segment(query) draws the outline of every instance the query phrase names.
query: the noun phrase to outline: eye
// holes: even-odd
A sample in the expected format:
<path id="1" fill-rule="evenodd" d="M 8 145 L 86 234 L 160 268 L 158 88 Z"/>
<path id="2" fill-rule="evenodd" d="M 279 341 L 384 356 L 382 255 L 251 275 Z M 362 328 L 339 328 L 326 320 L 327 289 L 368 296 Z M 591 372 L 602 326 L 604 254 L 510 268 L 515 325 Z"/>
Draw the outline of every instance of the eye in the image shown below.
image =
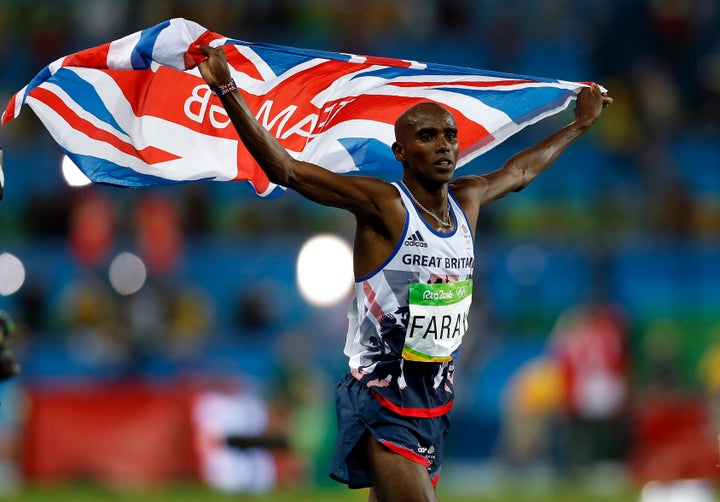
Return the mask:
<path id="1" fill-rule="evenodd" d="M 457 131 L 451 130 L 446 132 L 446 139 L 447 137 L 448 141 L 453 141 L 451 142 L 457 141 Z"/>

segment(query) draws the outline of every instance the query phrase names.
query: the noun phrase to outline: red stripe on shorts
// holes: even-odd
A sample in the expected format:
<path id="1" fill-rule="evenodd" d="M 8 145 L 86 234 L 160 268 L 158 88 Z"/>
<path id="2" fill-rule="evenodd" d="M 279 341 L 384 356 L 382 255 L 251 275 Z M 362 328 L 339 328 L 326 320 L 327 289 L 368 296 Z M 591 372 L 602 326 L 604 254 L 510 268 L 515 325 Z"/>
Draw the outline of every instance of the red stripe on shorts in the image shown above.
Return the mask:
<path id="1" fill-rule="evenodd" d="M 433 487 L 437 487 L 438 484 L 440 479 L 440 472 L 438 472 L 436 476 L 431 478 L 431 482 L 433 486 Z"/>
<path id="2" fill-rule="evenodd" d="M 414 462 L 422 465 L 426 468 L 430 467 L 429 466 L 429 462 L 427 458 L 409 449 L 388 441 L 382 441 L 381 439 L 382 444 L 389 449 L 394 452 Z"/>
<path id="3" fill-rule="evenodd" d="M 441 406 L 433 408 L 404 408 L 396 405 L 381 395 L 375 392 L 371 392 L 381 404 L 383 406 L 400 415 L 409 417 L 422 418 L 433 418 L 447 414 L 453 406 L 453 400 Z"/>

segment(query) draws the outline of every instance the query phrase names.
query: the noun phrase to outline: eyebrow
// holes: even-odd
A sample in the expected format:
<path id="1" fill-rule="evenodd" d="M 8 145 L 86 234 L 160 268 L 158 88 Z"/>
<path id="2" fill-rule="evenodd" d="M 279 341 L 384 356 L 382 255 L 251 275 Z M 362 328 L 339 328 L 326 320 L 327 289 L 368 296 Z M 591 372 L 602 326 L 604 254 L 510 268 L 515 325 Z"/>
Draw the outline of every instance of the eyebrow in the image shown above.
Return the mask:
<path id="1" fill-rule="evenodd" d="M 437 133 L 439 130 L 445 133 L 450 132 L 457 134 L 458 130 L 456 127 L 446 127 L 442 128 L 430 127 L 424 127 L 415 131 L 415 135 L 419 136 L 424 134 L 431 133 Z"/>

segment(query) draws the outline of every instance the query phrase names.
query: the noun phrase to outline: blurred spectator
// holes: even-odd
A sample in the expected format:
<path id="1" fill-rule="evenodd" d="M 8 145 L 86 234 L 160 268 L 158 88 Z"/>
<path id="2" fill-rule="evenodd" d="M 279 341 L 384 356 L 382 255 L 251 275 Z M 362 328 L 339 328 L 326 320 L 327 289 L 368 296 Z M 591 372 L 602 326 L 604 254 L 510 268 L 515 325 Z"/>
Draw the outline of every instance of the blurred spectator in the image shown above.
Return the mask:
<path id="1" fill-rule="evenodd" d="M 48 295 L 45 287 L 39 278 L 28 278 L 18 294 L 18 309 L 15 318 L 19 324 L 23 326 L 30 337 L 48 328 L 49 323 L 48 320 L 47 303 Z"/>
<path id="2" fill-rule="evenodd" d="M 276 326 L 278 319 L 278 315 L 276 311 L 276 303 L 274 300 L 278 294 L 277 288 L 269 281 L 253 284 L 251 288 L 240 291 L 236 300 L 235 311 L 234 315 L 239 334 L 241 337 L 267 330 Z"/>
<path id="3" fill-rule="evenodd" d="M 561 369 L 555 360 L 548 356 L 541 356 L 524 363 L 510 378 L 505 388 L 501 418 L 502 428 L 500 440 L 500 458 L 508 467 L 525 472 L 532 469 L 541 469 L 549 473 L 553 466 L 554 432 L 558 418 L 562 410 L 564 389 Z"/>
<path id="4" fill-rule="evenodd" d="M 215 323 L 215 308 L 206 291 L 201 288 L 184 285 L 175 288 L 174 294 L 170 299 L 167 312 L 167 341 L 157 350 L 169 354 L 174 360 L 181 361 L 193 358 L 205 342 L 210 338 Z"/>
<path id="5" fill-rule="evenodd" d="M 0 380 L 5 380 L 14 377 L 20 373 L 21 367 L 12 351 L 10 347 L 10 335 L 15 329 L 15 325 L 10 315 L 3 311 L 0 311 Z"/>
<path id="6" fill-rule="evenodd" d="M 679 322 L 670 318 L 659 318 L 651 321 L 644 330 L 639 347 L 639 357 L 644 363 L 639 375 L 646 393 L 662 396 L 675 394 L 681 391 L 684 386 L 684 375 L 686 371 L 681 356 L 683 331 Z"/>
<path id="7" fill-rule="evenodd" d="M 274 373 L 273 400 L 286 413 L 288 426 L 288 445 L 301 461 L 306 472 L 305 481 L 321 485 L 332 483 L 325 468 L 331 461 L 336 435 L 334 401 L 328 383 L 334 378 L 324 366 L 327 362 L 322 360 L 323 354 L 317 353 L 319 344 L 308 344 L 307 340 L 313 335 L 305 330 L 299 330 L 286 333 L 275 343 L 275 350 L 278 367 Z"/>
<path id="8" fill-rule="evenodd" d="M 14 329 L 14 323 L 11 317 L 5 311 L 0 311 L 0 496 L 12 494 L 19 489 L 22 481 L 20 462 L 20 432 L 24 410 L 24 390 L 14 378 L 20 373 L 21 368 L 7 344 Z"/>
<path id="9" fill-rule="evenodd" d="M 564 422 L 560 424 L 560 465 L 569 472 L 581 472 L 583 468 L 602 462 L 621 462 L 625 460 L 628 446 L 629 422 L 630 376 L 627 322 L 623 315 L 611 306 L 599 304 L 589 304 L 571 308 L 559 317 L 551 335 L 550 349 L 560 368 L 564 385 Z"/>
<path id="10" fill-rule="evenodd" d="M 133 228 L 139 254 L 150 270 L 160 274 L 167 274 L 173 271 L 181 258 L 184 238 L 181 231 L 180 215 L 176 206 L 170 198 L 159 193 L 147 192 L 140 198 L 135 207 L 134 222 Z"/>
<path id="11" fill-rule="evenodd" d="M 703 386 L 706 395 L 709 417 L 709 426 L 713 435 L 720 435 L 720 324 L 716 324 L 710 332 L 709 345 L 701 357 L 698 368 L 698 375 Z"/>
<path id="12" fill-rule="evenodd" d="M 70 221 L 69 242 L 73 255 L 80 264 L 90 267 L 95 267 L 103 263 L 107 256 L 115 239 L 116 229 L 116 211 L 112 200 L 107 194 L 91 189 L 75 194 Z"/>
<path id="13" fill-rule="evenodd" d="M 164 281 L 151 276 L 140 290 L 134 294 L 127 296 L 122 303 L 123 315 L 127 328 L 126 336 L 131 347 L 133 363 L 136 372 L 142 372 L 152 359 L 153 354 L 158 354 L 165 350 L 166 333 L 170 306 L 174 293 L 173 286 L 168 281 Z"/>
<path id="14" fill-rule="evenodd" d="M 190 183 L 183 188 L 182 199 L 185 203 L 180 206 L 183 231 L 190 237 L 206 235 L 211 229 L 212 209 L 212 203 L 209 186 L 199 183 Z"/>
<path id="15" fill-rule="evenodd" d="M 18 491 L 23 483 L 21 460 L 21 431 L 25 409 L 25 390 L 18 381 L 14 380 L 0 382 L 0 497 L 11 495 Z"/>
<path id="16" fill-rule="evenodd" d="M 129 359 L 129 355 L 126 336 L 128 331 L 122 324 L 116 295 L 97 272 L 86 270 L 77 277 L 73 283 L 67 285 L 61 293 L 58 303 L 59 315 L 67 337 L 67 348 L 72 358 L 81 366 L 94 369 L 102 375 L 116 376 L 124 372 Z"/>

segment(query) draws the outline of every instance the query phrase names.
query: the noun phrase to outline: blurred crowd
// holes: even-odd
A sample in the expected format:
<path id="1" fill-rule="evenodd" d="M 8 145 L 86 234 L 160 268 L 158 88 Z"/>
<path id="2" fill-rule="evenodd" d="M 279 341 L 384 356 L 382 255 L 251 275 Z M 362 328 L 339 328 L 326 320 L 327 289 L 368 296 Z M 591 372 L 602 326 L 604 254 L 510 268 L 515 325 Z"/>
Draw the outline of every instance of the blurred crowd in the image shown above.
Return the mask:
<path id="1" fill-rule="evenodd" d="M 718 160 L 713 143 L 720 125 L 720 7 L 712 0 L 570 0 L 492 2 L 488 0 L 265 0 L 258 2 L 163 0 L 149 4 L 131 0 L 26 2 L 24 0 L 0 4 L 0 61 L 5 69 L 0 77 L 0 98 L 7 98 L 23 86 L 43 67 L 58 57 L 115 39 L 172 17 L 191 18 L 211 30 L 241 39 L 365 54 L 394 56 L 561 79 L 600 81 L 615 97 L 613 112 L 604 117 L 588 148 L 600 151 L 601 179 L 590 165 L 586 176 L 595 185 L 586 190 L 577 175 L 566 182 L 568 191 L 580 191 L 586 200 L 580 221 L 569 216 L 562 230 L 568 232 L 600 228 L 626 232 L 680 233 L 695 236 L 713 235 L 720 227 L 715 197 L 720 185 L 717 174 L 701 167 Z M 67 230 L 70 202 L 60 188 L 50 182 L 57 174 L 57 164 L 36 150 L 48 135 L 30 116 L 3 131 L 3 141 L 7 147 L 36 149 L 34 156 L 8 153 L 10 158 L 36 173 L 10 172 L 10 182 L 24 189 L 21 201 L 17 196 L 7 203 L 17 205 L 21 222 L 0 218 L 0 231 L 45 234 Z M 287 230 L 277 218 L 263 218 L 263 214 L 282 210 L 277 207 L 255 211 L 234 207 L 225 187 L 192 187 L 174 194 L 183 215 L 184 231 L 234 232 L 266 227 L 261 222 L 272 220 L 269 231 Z M 488 231 L 507 232 L 511 222 L 488 218 Z M 496 166 L 478 162 L 477 170 L 486 170 Z M 542 125 L 535 134 L 541 136 L 546 130 Z"/>
<path id="2" fill-rule="evenodd" d="M 639 307 L 623 304 L 623 325 L 610 334 L 621 336 L 622 353 L 603 368 L 612 374 L 588 380 L 592 391 L 612 400 L 604 410 L 572 414 L 565 442 L 596 431 L 595 439 L 627 425 L 632 383 L 640 380 L 647 389 L 693 387 L 709 390 L 717 422 L 719 316 L 711 305 L 720 299 L 720 269 L 714 264 L 720 250 L 720 5 L 716 0 L 263 0 L 257 1 L 175 0 L 11 0 L 0 3 L 0 98 L 2 105 L 46 65 L 64 55 L 106 42 L 174 17 L 185 17 L 223 35 L 244 40 L 460 65 L 521 74 L 601 83 L 616 100 L 591 133 L 571 149 L 532 187 L 483 213 L 478 230 L 483 262 L 478 273 L 476 328 L 487 337 L 466 350 L 477 363 L 470 377 L 480 379 L 501 338 L 516 336 L 537 348 L 525 366 L 509 358 L 509 388 L 519 389 L 498 407 L 509 462 L 522 463 L 547 451 L 542 419 L 563 408 L 557 382 L 560 361 L 588 368 L 583 359 L 568 362 L 557 323 L 581 303 L 616 304 L 619 285 L 644 297 L 677 300 L 683 309 L 667 309 L 667 303 Z M 287 284 L 266 282 L 248 294 L 258 256 L 248 245 L 263 240 L 280 248 L 318 232 L 332 231 L 350 238 L 352 221 L 338 211 L 316 207 L 289 193 L 274 201 L 257 200 L 247 188 L 229 183 L 198 183 L 169 188 L 122 190 L 96 186 L 69 188 L 61 177 L 59 151 L 29 109 L 0 132 L 0 144 L 5 150 L 6 194 L 0 206 L 0 254 L 6 246 L 24 252 L 29 264 L 25 286 L 0 306 L 12 310 L 18 325 L 16 353 L 37 356 L 31 346 L 44 336 L 49 348 L 60 339 L 71 356 L 60 364 L 77 364 L 110 378 L 147 373 L 169 374 L 202 351 L 226 355 L 256 351 L 241 362 L 257 368 L 263 360 L 286 383 L 301 379 L 279 340 L 306 335 L 329 337 L 332 330 L 341 334 L 332 340 L 337 359 L 327 360 L 327 352 L 305 348 L 330 374 L 344 363 L 340 358 L 343 315 L 338 311 L 307 312 L 293 303 Z M 105 269 L 111 248 L 135 248 L 148 266 L 148 283 L 136 294 L 121 297 L 106 284 Z M 463 169 L 481 174 L 556 127 L 554 117 L 528 129 Z M 571 258 L 561 263 L 584 263 L 574 278 L 549 276 L 556 246 L 570 250 Z M 292 275 L 291 250 L 274 258 L 281 273 Z M 35 366 L 28 360 L 29 375 L 53 374 L 41 357 Z M 517 310 L 502 310 L 503 294 L 520 300 Z M 213 261 L 223 277 L 208 276 L 204 261 Z M 599 424 L 592 420 L 594 412 L 609 418 Z M 309 403 L 308 415 L 325 403 Z M 698 335 L 688 350 L 686 334 Z M 492 266 L 508 268 L 504 274 L 491 272 Z M 623 274 L 645 269 L 647 276 Z M 281 348 L 257 348 L 274 342 Z M 273 300 L 281 294 L 287 307 Z M 514 293 L 501 283 L 514 283 Z M 659 273 L 647 267 L 657 262 Z"/>

